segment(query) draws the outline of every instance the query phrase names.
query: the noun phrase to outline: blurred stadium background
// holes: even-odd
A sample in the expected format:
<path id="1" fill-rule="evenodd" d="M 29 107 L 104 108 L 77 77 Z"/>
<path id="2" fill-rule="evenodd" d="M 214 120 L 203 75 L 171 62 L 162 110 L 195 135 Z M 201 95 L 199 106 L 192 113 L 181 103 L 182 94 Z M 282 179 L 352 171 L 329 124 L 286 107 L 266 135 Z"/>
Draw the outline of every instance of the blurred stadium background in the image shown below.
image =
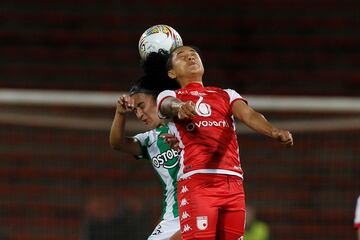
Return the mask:
<path id="1" fill-rule="evenodd" d="M 359 18 L 360 2 L 356 0 L 329 0 L 197 1 L 86 1 L 2 0 L 0 4 L 0 233 L 0 239 L 23 240 L 65 240 L 86 239 L 106 232 L 109 236 L 98 236 L 93 239 L 145 239 L 157 222 L 161 209 L 161 191 L 157 177 L 149 164 L 142 164 L 131 156 L 112 151 L 107 140 L 117 96 L 128 89 L 141 74 L 138 64 L 137 42 L 142 32 L 152 25 L 164 23 L 174 27 L 181 35 L 185 43 L 196 45 L 202 50 L 207 84 L 235 89 L 249 99 L 251 105 L 278 126 L 292 129 L 295 140 L 295 149 L 284 149 L 275 142 L 238 126 L 242 164 L 245 170 L 245 184 L 248 202 L 257 208 L 258 217 L 268 223 L 273 240 L 338 239 L 355 240 L 355 232 L 352 226 L 356 198 L 360 193 L 360 39 Z M 128 135 L 142 130 L 141 124 L 133 119 L 128 123 Z"/>

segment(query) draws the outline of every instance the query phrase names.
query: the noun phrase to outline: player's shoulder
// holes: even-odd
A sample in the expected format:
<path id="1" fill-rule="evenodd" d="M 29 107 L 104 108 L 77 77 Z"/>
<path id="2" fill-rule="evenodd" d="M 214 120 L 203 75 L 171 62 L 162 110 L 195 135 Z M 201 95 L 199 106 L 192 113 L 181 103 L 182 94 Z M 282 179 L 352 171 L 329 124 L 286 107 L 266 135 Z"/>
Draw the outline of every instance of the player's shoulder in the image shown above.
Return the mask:
<path id="1" fill-rule="evenodd" d="M 226 89 L 221 89 L 224 91 L 230 94 L 239 93 L 237 91 L 231 88 L 224 88 Z"/>
<path id="2" fill-rule="evenodd" d="M 133 138 L 138 139 L 144 139 L 144 140 L 152 133 L 153 129 L 151 130 L 139 133 L 133 136 Z"/>
<path id="3" fill-rule="evenodd" d="M 160 92 L 159 95 L 171 95 L 175 94 L 177 90 L 164 90 Z"/>
<path id="4" fill-rule="evenodd" d="M 224 89 L 217 87 L 212 86 L 208 86 L 203 88 L 207 91 L 213 91 L 220 92 L 224 91 Z"/>
<path id="5" fill-rule="evenodd" d="M 211 94 L 211 92 L 215 93 L 219 95 L 221 95 L 226 98 L 233 98 L 234 96 L 238 96 L 239 94 L 234 90 L 229 88 L 223 89 L 225 88 L 213 87 L 207 87 L 206 90 L 206 92 L 210 92 Z"/>
<path id="6" fill-rule="evenodd" d="M 168 97 L 176 97 L 176 92 L 173 90 L 164 90 L 158 94 L 157 99 L 157 103 L 161 102 L 163 100 Z"/>

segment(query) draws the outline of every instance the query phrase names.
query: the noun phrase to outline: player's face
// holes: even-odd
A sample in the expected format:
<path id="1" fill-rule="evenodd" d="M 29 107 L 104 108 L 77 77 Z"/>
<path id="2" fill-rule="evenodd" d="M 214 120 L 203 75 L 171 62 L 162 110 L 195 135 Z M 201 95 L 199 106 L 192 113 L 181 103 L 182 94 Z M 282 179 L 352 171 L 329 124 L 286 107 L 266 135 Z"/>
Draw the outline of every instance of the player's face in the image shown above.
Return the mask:
<path id="1" fill-rule="evenodd" d="M 196 50 L 190 47 L 186 46 L 176 49 L 172 55 L 171 64 L 172 62 L 172 68 L 169 72 L 169 76 L 172 78 L 177 78 L 180 82 L 182 78 L 185 78 L 193 76 L 197 76 L 201 77 L 204 73 L 204 68 L 200 57 Z"/>
<path id="2" fill-rule="evenodd" d="M 134 110 L 133 110 L 137 118 L 144 122 L 145 124 L 151 128 L 156 128 L 161 122 L 161 121 L 158 116 L 157 111 L 156 103 L 154 98 L 152 95 L 143 93 L 137 93 L 131 96 L 134 102 Z"/>

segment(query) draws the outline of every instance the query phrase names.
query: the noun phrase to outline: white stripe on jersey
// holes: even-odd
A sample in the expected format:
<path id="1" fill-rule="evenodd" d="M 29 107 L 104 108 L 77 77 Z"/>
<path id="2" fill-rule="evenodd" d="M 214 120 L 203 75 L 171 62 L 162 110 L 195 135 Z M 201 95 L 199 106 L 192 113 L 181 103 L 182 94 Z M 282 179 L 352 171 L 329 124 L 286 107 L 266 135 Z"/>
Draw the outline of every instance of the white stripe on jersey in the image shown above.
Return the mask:
<path id="1" fill-rule="evenodd" d="M 175 97 L 176 99 L 176 95 L 175 91 L 169 90 L 166 90 L 162 91 L 157 97 L 157 101 L 156 99 L 157 105 L 158 115 L 160 119 L 166 119 L 167 117 L 162 114 L 161 114 L 160 110 L 160 106 L 163 100 L 164 100 L 168 97 Z"/>
<path id="2" fill-rule="evenodd" d="M 201 173 L 204 174 L 224 174 L 228 175 L 237 176 L 243 179 L 243 175 L 237 172 L 232 171 L 223 169 L 199 169 L 197 170 L 191 171 L 186 173 L 181 176 L 180 179 L 185 179 L 195 174 Z"/>
<path id="3" fill-rule="evenodd" d="M 223 89 L 229 96 L 230 100 L 230 104 L 231 104 L 236 100 L 238 99 L 244 101 L 246 104 L 247 102 L 247 100 L 245 99 L 238 93 L 234 90 L 232 89 Z"/>

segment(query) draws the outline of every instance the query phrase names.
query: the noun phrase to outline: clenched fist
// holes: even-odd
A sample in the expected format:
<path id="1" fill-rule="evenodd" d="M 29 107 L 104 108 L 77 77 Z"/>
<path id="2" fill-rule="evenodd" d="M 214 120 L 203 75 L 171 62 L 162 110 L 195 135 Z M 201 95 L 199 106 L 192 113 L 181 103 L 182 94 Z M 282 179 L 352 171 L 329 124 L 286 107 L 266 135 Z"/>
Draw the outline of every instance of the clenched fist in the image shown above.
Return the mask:
<path id="1" fill-rule="evenodd" d="M 182 120 L 185 119 L 190 119 L 197 115 L 198 115 L 195 109 L 195 104 L 191 101 L 186 101 L 188 102 L 181 103 L 178 108 L 178 115 L 177 113 L 178 118 Z"/>
<path id="2" fill-rule="evenodd" d="M 272 136 L 273 138 L 278 140 L 279 141 L 284 145 L 287 147 L 292 147 L 294 145 L 293 140 L 292 134 L 288 131 L 286 130 L 274 129 L 272 132 Z"/>

